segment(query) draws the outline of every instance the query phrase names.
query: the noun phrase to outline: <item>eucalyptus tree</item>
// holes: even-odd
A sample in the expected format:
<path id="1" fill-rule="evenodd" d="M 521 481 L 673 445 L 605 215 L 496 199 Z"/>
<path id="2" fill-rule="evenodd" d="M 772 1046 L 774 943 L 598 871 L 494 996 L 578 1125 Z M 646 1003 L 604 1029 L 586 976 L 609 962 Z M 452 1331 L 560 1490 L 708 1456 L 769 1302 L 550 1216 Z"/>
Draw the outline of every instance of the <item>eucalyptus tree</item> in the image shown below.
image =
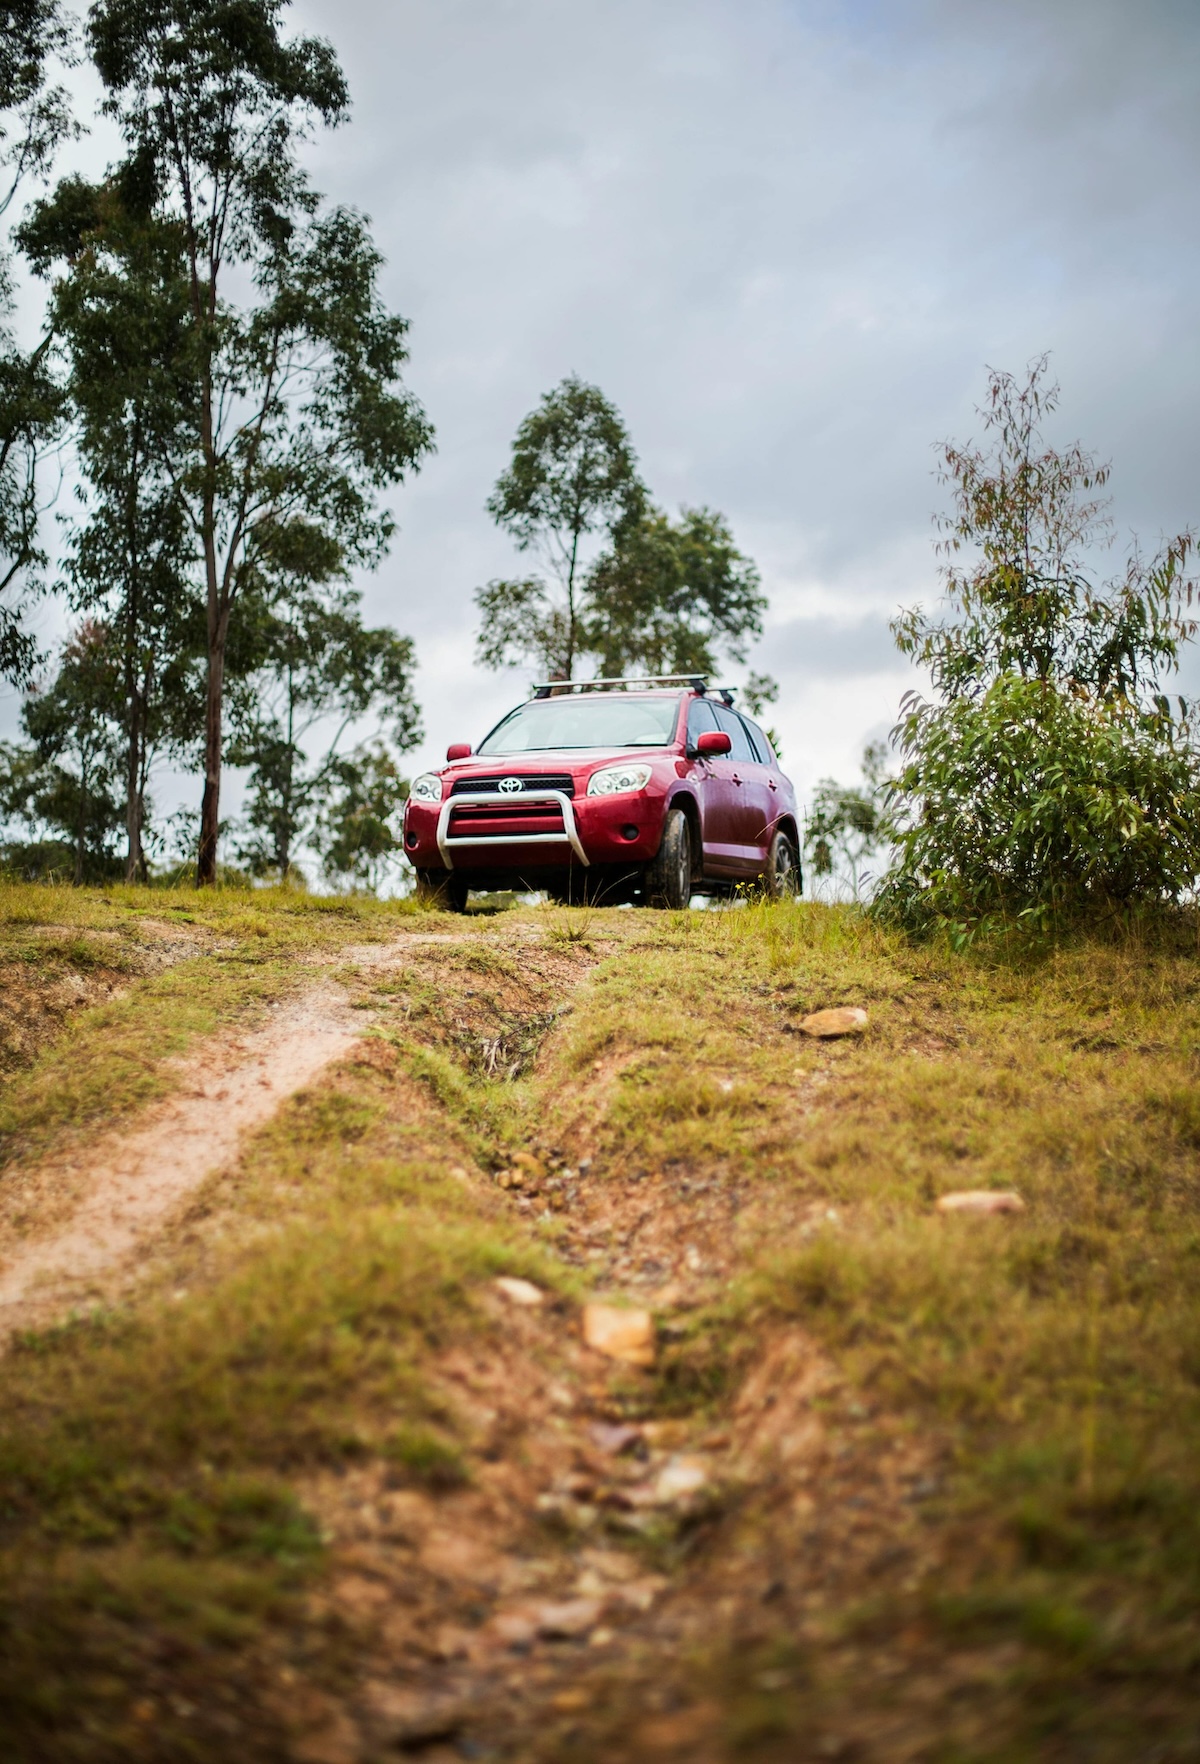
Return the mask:
<path id="1" fill-rule="evenodd" d="M 738 550 L 726 519 L 708 508 L 683 508 L 678 522 L 654 507 L 643 507 L 616 526 L 611 543 L 588 571 L 584 601 L 588 647 L 597 655 L 601 674 L 613 676 L 643 669 L 652 674 L 686 673 L 713 674 L 722 650 L 735 660 L 743 660 L 749 640 L 761 633 L 765 601 L 756 564 Z"/>
<path id="2" fill-rule="evenodd" d="M 274 555 L 305 544 L 334 545 L 343 566 L 375 564 L 386 549 L 394 523 L 379 498 L 418 464 L 433 442 L 423 409 L 401 383 L 408 323 L 385 309 L 377 287 L 381 260 L 363 216 L 344 208 L 325 209 L 298 162 L 301 144 L 316 125 L 338 126 L 349 112 L 345 80 L 330 45 L 314 37 L 283 35 L 284 0 L 99 0 L 88 17 L 88 45 L 108 95 L 105 107 L 123 132 L 129 170 L 149 192 L 153 219 L 178 229 L 187 291 L 184 354 L 191 382 L 186 430 L 166 457 L 199 557 L 205 605 L 205 705 L 204 776 L 197 872 L 201 884 L 216 880 L 226 672 L 232 630 Z"/>
<path id="3" fill-rule="evenodd" d="M 571 375 L 544 397 L 518 428 L 510 465 L 497 482 L 486 508 L 496 522 L 512 537 L 519 551 L 535 553 L 547 573 L 490 582 L 475 595 L 483 621 L 478 642 L 479 659 L 485 666 L 501 667 L 530 657 L 552 677 L 570 679 L 580 655 L 588 649 L 585 600 L 586 542 L 594 533 L 609 536 L 620 523 L 637 515 L 645 495 L 622 416 L 598 388 Z"/>
<path id="4" fill-rule="evenodd" d="M 195 726 L 187 705 L 203 633 L 196 590 L 198 550 L 186 520 L 184 497 L 169 468 L 172 456 L 186 447 L 193 391 L 186 360 L 187 286 L 178 227 L 153 219 L 133 178 L 92 185 L 72 177 L 31 213 L 17 234 L 25 254 L 40 274 L 61 268 L 53 287 L 51 312 L 72 420 L 82 518 L 71 521 L 63 583 L 73 609 L 104 621 L 121 662 L 120 711 L 125 740 L 126 877 L 131 881 L 146 875 L 144 843 L 148 776 L 155 750 L 169 745 L 180 754 Z"/>
<path id="5" fill-rule="evenodd" d="M 13 284 L 9 254 L 0 248 L 0 677 L 16 684 L 29 681 L 38 646 L 22 622 L 23 602 L 38 588 L 47 560 L 39 532 L 42 503 L 38 470 L 61 428 L 63 398 L 47 363 L 51 340 L 47 333 L 30 352 L 20 348 L 8 324 L 13 309 Z M 71 127 L 64 89 L 49 84 L 48 73 L 55 58 L 67 56 L 72 33 L 55 0 L 2 0 L 0 7 L 0 218 L 8 211 L 26 174 L 45 174 L 57 145 Z"/>
<path id="6" fill-rule="evenodd" d="M 352 793 L 354 767 L 363 761 L 343 751 L 342 742 L 355 723 L 372 712 L 384 721 L 392 745 L 401 752 L 420 738 L 418 711 L 412 693 L 414 657 L 412 641 L 387 627 L 366 627 L 360 616 L 361 595 L 340 584 L 327 585 L 296 577 L 283 591 L 265 597 L 259 638 L 261 665 L 247 676 L 240 727 L 231 746 L 231 760 L 251 767 L 246 815 L 248 835 L 239 854 L 254 872 L 289 877 L 297 847 L 329 820 L 333 805 Z M 340 809 L 333 816 L 345 820 L 349 809 Z"/>
<path id="7" fill-rule="evenodd" d="M 71 849 L 73 881 L 79 886 L 91 875 L 111 874 L 115 836 L 120 825 L 121 729 L 113 710 L 119 703 L 120 664 L 110 632 L 99 622 L 86 619 L 65 643 L 54 675 L 33 685 L 22 706 L 22 723 L 31 745 L 25 749 L 7 747 L 0 763 L 0 802 L 9 817 L 23 820 L 31 833 L 56 835 Z"/>
<path id="8" fill-rule="evenodd" d="M 1108 469 L 1077 444 L 1058 450 L 1043 439 L 1042 425 L 1059 398 L 1042 357 L 1023 379 L 991 373 L 981 442 L 943 448 L 943 478 L 952 491 L 952 508 L 941 521 L 944 600 L 936 614 L 918 607 L 901 615 L 893 627 L 900 649 L 927 673 L 933 692 L 907 694 L 893 737 L 901 760 L 889 790 L 888 822 L 899 859 L 878 896 L 881 909 L 916 921 L 941 923 L 962 942 L 995 921 L 1045 925 L 1060 914 L 1176 899 L 1200 878 L 1200 835 L 1195 810 L 1200 781 L 1193 705 L 1165 689 L 1195 631 L 1191 534 L 1182 532 L 1149 560 L 1134 549 L 1117 577 L 1104 579 L 1097 568 L 1108 526 L 1102 491 Z"/>

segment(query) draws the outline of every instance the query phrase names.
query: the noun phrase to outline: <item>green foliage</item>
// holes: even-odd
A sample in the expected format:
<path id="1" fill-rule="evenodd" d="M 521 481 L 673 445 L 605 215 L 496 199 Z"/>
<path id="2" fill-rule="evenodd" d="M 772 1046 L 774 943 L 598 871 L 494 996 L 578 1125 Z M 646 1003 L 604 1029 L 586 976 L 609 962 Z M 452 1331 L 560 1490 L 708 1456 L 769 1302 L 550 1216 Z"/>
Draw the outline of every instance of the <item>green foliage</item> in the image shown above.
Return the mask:
<path id="1" fill-rule="evenodd" d="M 47 556 L 38 534 L 42 507 L 39 480 L 41 460 L 60 432 L 63 410 L 62 393 L 48 369 L 48 336 L 26 355 L 3 322 L 12 311 L 12 286 L 7 254 L 0 249 L 0 679 L 20 685 L 29 681 L 38 658 L 38 645 L 21 620 L 26 602 L 40 590 Z M 61 88 L 46 85 L 49 62 L 68 53 L 71 33 L 55 0 L 6 0 L 0 7 L 0 216 L 8 209 L 24 176 L 46 172 L 56 147 L 70 127 L 66 96 Z"/>
<path id="2" fill-rule="evenodd" d="M 65 391 L 72 411 L 81 479 L 77 497 L 86 516 L 71 523 L 65 587 L 74 608 L 105 619 L 120 666 L 112 714 L 123 730 L 128 879 L 145 878 L 146 785 L 155 755 L 166 748 L 181 757 L 194 743 L 200 706 L 197 664 L 205 647 L 201 609 L 195 589 L 196 543 L 167 463 L 184 446 L 188 413 L 182 357 L 187 311 L 187 287 L 178 229 L 138 212 L 139 193 L 116 179 L 95 187 L 71 177 L 30 215 L 17 234 L 28 259 L 43 274 L 60 258 L 68 266 L 53 291 L 52 322 L 67 369 Z"/>
<path id="3" fill-rule="evenodd" d="M 6 210 L 26 173 L 45 173 L 58 144 L 70 131 L 67 96 L 61 87 L 47 87 L 48 67 L 53 58 L 67 59 L 71 50 L 72 26 L 65 21 L 58 0 L 5 0 L 0 6 L 0 163 L 7 177 L 7 187 L 0 185 L 0 215 Z"/>
<path id="4" fill-rule="evenodd" d="M 629 438 L 620 414 L 599 389 L 571 375 L 544 397 L 518 428 L 509 469 L 501 475 L 486 506 L 493 519 L 512 536 L 519 550 L 539 552 L 555 580 L 557 595 L 541 577 L 492 582 L 475 596 L 484 620 L 478 647 L 481 664 L 495 668 L 532 656 L 550 677 L 571 678 L 578 655 L 587 647 L 583 606 L 581 545 L 593 532 L 611 533 L 621 520 L 636 514 L 644 496 Z"/>
<path id="5" fill-rule="evenodd" d="M 657 508 L 640 508 L 616 527 L 610 546 L 592 566 L 587 581 L 588 648 L 598 655 L 600 674 L 617 677 L 643 668 L 650 673 L 714 673 L 721 646 L 738 661 L 744 658 L 747 639 L 761 633 L 765 601 L 756 565 L 736 549 L 727 521 L 713 510 L 684 508 L 677 523 Z"/>
<path id="6" fill-rule="evenodd" d="M 377 889 L 390 868 L 395 866 L 401 854 L 400 818 L 408 793 L 408 782 L 401 776 L 394 758 L 383 743 L 368 743 L 328 764 L 314 838 L 327 877 L 340 884 Z"/>
<path id="7" fill-rule="evenodd" d="M 122 820 L 120 795 L 121 731 L 113 712 L 119 705 L 119 667 L 110 631 L 96 622 L 85 622 L 64 648 L 54 681 L 29 694 L 21 718 L 33 745 L 25 749 L 9 746 L 0 751 L 0 812 L 9 823 L 22 824 L 33 844 L 9 844 L 5 854 L 9 866 L 34 875 L 59 867 L 68 850 L 74 883 L 113 874 L 115 836 Z"/>
<path id="8" fill-rule="evenodd" d="M 408 748 L 420 737 L 418 711 L 412 695 L 413 645 L 388 627 L 366 628 L 359 615 L 360 594 L 340 586 L 326 593 L 294 576 L 273 606 L 264 607 L 260 635 L 265 660 L 238 693 L 240 727 L 230 755 L 234 763 L 251 765 L 246 837 L 238 854 L 254 873 L 288 876 L 296 849 L 320 821 L 326 828 L 326 855 L 338 852 L 333 872 L 365 878 L 397 845 L 387 821 L 403 798 L 394 759 L 380 746 L 342 756 L 339 745 L 351 723 L 375 709 L 385 715 L 395 747 Z M 332 717 L 339 720 L 320 757 L 310 764 L 304 742 L 317 724 Z"/>
<path id="9" fill-rule="evenodd" d="M 1041 925 L 1059 914 L 1176 900 L 1200 875 L 1200 834 L 1192 807 L 1200 780 L 1189 705 L 1168 699 L 1159 683 L 1197 627 L 1188 612 L 1194 589 L 1185 572 L 1193 541 L 1185 532 L 1148 563 L 1134 550 L 1119 581 L 1096 584 L 1091 573 L 1092 552 L 1104 535 L 1103 502 L 1095 495 L 1108 473 L 1076 444 L 1061 453 L 1044 444 L 1039 423 L 1058 403 L 1043 360 L 1034 363 L 1025 384 L 994 372 L 984 416 L 986 447 L 947 445 L 943 479 L 954 488 L 954 511 L 942 522 L 947 614 L 938 620 L 916 608 L 893 626 L 900 649 L 929 672 L 936 697 L 908 694 L 894 735 L 903 762 L 889 794 L 899 861 L 880 891 L 880 908 L 909 922 L 943 924 L 960 940 L 997 921 L 1020 917 Z"/>
<path id="10" fill-rule="evenodd" d="M 863 864 L 885 845 L 888 835 L 883 799 L 882 773 L 888 753 L 883 743 L 873 743 L 866 749 L 863 761 L 864 784 L 846 787 L 831 778 L 819 781 L 805 822 L 804 845 L 811 873 L 818 878 L 843 877 L 856 899 L 865 879 Z"/>
<path id="11" fill-rule="evenodd" d="M 477 655 L 484 666 L 501 667 L 532 658 L 550 679 L 571 679 L 584 655 L 595 657 L 600 674 L 714 672 L 718 647 L 741 660 L 748 638 L 760 633 L 764 601 L 755 564 L 737 550 L 725 518 L 708 508 L 683 509 L 677 522 L 649 503 L 622 418 L 600 390 L 571 376 L 545 397 L 518 429 L 511 467 L 501 477 L 486 507 L 522 551 L 537 550 L 549 567 L 551 581 L 540 575 L 491 581 L 475 595 L 482 618 Z M 581 553 L 586 540 L 601 533 L 608 543 L 587 563 Z"/>
<path id="12" fill-rule="evenodd" d="M 89 43 L 127 152 L 121 180 L 140 191 L 156 224 L 178 229 L 187 295 L 182 357 L 185 441 L 170 458 L 170 481 L 183 499 L 202 563 L 206 612 L 205 781 L 200 830 L 199 877 L 215 880 L 223 751 L 225 677 L 231 633 L 256 593 L 315 551 L 324 579 L 355 564 L 374 564 L 386 549 L 394 523 L 378 499 L 429 451 L 432 433 L 418 402 L 401 387 L 408 324 L 385 310 L 377 291 L 381 260 L 362 216 L 345 209 L 324 210 L 299 165 L 299 148 L 315 121 L 334 126 L 346 117 L 345 81 L 328 44 L 315 38 L 283 38 L 283 0 L 246 0 L 234 9 L 217 0 L 102 0 L 89 14 Z"/>

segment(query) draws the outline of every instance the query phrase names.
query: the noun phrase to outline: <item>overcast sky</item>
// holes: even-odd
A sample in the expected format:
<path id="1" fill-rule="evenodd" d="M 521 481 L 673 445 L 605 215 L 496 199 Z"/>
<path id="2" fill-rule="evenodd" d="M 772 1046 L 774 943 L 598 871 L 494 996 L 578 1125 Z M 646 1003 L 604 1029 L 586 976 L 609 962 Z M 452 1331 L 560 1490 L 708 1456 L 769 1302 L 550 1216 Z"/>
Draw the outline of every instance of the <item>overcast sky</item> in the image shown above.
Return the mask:
<path id="1" fill-rule="evenodd" d="M 516 562 L 482 508 L 522 416 L 567 372 L 595 381 L 623 412 L 655 497 L 719 508 L 761 569 L 770 604 L 766 632 L 748 664 L 776 675 L 784 691 L 772 717 L 802 792 L 828 772 L 853 777 L 864 742 L 889 728 L 908 680 L 886 627 L 897 607 L 937 594 L 929 517 L 943 498 L 934 478 L 934 442 L 973 433 L 988 364 L 1016 369 L 1048 349 L 1064 391 L 1057 439 L 1079 438 L 1112 461 L 1117 526 L 1150 542 L 1200 517 L 1200 354 L 1196 345 L 1200 241 L 1200 5 L 1176 0 L 531 0 L 301 0 L 294 22 L 334 41 L 355 99 L 352 123 L 313 147 L 316 182 L 331 197 L 367 211 L 386 260 L 385 295 L 412 323 L 410 380 L 436 424 L 438 453 L 394 500 L 400 527 L 390 559 L 366 586 L 368 613 L 414 635 L 428 742 L 410 764 L 439 759 L 448 739 L 476 739 L 525 689 L 528 672 L 492 676 L 475 669 L 473 588 Z"/>

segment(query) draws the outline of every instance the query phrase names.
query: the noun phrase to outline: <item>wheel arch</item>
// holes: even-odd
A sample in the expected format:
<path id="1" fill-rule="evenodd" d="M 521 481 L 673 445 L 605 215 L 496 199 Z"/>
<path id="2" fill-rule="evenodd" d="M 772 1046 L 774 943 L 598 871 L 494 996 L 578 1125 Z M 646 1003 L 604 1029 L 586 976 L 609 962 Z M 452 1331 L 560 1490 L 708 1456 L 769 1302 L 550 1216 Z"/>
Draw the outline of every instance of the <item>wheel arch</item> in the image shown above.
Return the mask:
<path id="1" fill-rule="evenodd" d="M 784 813 L 777 819 L 776 829 L 786 834 L 791 838 L 796 855 L 797 876 L 799 885 L 797 893 L 803 894 L 804 875 L 803 864 L 803 851 L 799 829 L 796 817 L 790 813 Z"/>
<path id="2" fill-rule="evenodd" d="M 702 827 L 699 804 L 693 792 L 685 787 L 677 790 L 668 799 L 664 812 L 664 826 L 667 813 L 674 808 L 680 809 L 687 815 L 691 837 L 692 874 L 697 878 L 703 873 L 703 852 Z"/>

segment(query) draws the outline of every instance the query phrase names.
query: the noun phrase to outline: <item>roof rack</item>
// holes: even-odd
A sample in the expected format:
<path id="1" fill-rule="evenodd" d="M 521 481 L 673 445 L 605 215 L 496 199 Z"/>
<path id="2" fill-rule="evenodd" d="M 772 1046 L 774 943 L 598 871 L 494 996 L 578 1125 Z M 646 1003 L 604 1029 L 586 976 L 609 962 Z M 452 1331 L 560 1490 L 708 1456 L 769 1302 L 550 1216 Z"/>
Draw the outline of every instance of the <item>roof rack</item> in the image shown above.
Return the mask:
<path id="1" fill-rule="evenodd" d="M 535 683 L 532 689 L 533 696 L 538 699 L 597 690 L 626 689 L 638 689 L 688 686 L 702 696 L 710 690 L 705 678 L 698 674 L 672 674 L 668 675 L 644 675 L 596 679 L 587 681 L 555 680 Z M 728 705 L 732 704 L 732 687 L 713 687 L 713 691 Z"/>

